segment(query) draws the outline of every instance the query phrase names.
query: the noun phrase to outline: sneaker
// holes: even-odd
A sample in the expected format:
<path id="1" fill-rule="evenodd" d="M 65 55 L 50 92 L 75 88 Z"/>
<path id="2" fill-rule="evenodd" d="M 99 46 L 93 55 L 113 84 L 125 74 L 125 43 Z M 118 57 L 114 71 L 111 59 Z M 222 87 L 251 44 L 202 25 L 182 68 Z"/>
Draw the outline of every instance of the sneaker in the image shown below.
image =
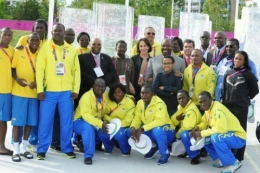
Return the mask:
<path id="1" fill-rule="evenodd" d="M 200 163 L 200 155 L 199 153 L 196 157 L 192 158 L 190 163 L 193 165 L 196 165 Z"/>
<path id="2" fill-rule="evenodd" d="M 75 158 L 76 158 L 76 154 L 73 152 L 69 152 L 67 153 L 63 153 L 63 157 L 64 156 L 70 159 Z"/>
<path id="3" fill-rule="evenodd" d="M 167 164 L 170 157 L 170 153 L 167 153 L 169 154 L 162 155 L 159 160 L 158 163 L 158 165 L 163 165 Z"/>
<path id="4" fill-rule="evenodd" d="M 233 173 L 241 167 L 241 162 L 237 160 L 236 161 L 234 164 L 227 167 L 223 170 L 222 169 L 221 173 Z"/>
<path id="5" fill-rule="evenodd" d="M 153 159 L 155 156 L 159 151 L 158 146 L 157 146 L 153 148 L 151 148 L 151 150 L 146 154 L 145 154 L 144 158 L 150 160 L 148 159 Z"/>
<path id="6" fill-rule="evenodd" d="M 84 164 L 91 165 L 92 165 L 92 158 L 85 158 L 84 160 Z"/>
<path id="7" fill-rule="evenodd" d="M 29 150 L 32 152 L 37 153 L 37 145 L 26 144 L 28 145 L 26 146 L 28 149 Z"/>
<path id="8" fill-rule="evenodd" d="M 45 160 L 45 153 L 37 153 L 37 160 Z"/>
<path id="9" fill-rule="evenodd" d="M 61 151 L 61 147 L 59 146 L 50 146 L 50 148 L 57 151 Z"/>
<path id="10" fill-rule="evenodd" d="M 182 158 L 186 158 L 188 155 L 186 152 L 184 153 L 179 155 L 176 157 Z"/>
<path id="11" fill-rule="evenodd" d="M 125 157 L 129 157 L 131 152 L 131 149 L 130 151 L 126 153 L 122 153 L 122 156 Z"/>
<path id="12" fill-rule="evenodd" d="M 220 168 L 223 167 L 222 163 L 219 159 L 215 164 L 214 162 L 212 166 L 216 168 Z"/>

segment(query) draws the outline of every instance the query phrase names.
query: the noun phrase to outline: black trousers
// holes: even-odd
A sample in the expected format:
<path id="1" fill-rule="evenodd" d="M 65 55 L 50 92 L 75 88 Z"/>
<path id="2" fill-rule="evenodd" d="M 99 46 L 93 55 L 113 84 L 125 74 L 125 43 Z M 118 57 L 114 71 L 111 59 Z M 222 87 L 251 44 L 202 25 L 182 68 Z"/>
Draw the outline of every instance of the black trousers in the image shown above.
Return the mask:
<path id="1" fill-rule="evenodd" d="M 236 116 L 240 123 L 240 124 L 245 131 L 247 131 L 247 121 L 248 107 L 229 106 L 226 107 Z M 244 160 L 244 154 L 246 146 L 245 144 L 245 146 L 237 150 L 236 154 L 235 155 L 236 159 L 240 161 Z"/>

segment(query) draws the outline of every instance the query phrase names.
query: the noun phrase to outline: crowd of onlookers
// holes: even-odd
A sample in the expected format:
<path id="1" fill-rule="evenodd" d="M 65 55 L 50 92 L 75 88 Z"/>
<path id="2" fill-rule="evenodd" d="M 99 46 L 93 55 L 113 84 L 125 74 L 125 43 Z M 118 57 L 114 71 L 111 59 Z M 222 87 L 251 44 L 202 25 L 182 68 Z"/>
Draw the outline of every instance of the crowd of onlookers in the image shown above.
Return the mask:
<path id="1" fill-rule="evenodd" d="M 148 136 L 153 144 L 151 149 L 144 155 L 144 159 L 153 159 L 158 152 L 161 154 L 158 165 L 166 164 L 170 156 L 172 142 L 181 140 L 186 152 L 177 156 L 181 158 L 189 157 L 193 165 L 200 164 L 200 157 L 205 157 L 209 154 L 214 161 L 213 167 L 226 167 L 221 173 L 233 173 L 241 166 L 241 162 L 244 158 L 248 107 L 252 99 L 259 93 L 257 71 L 254 63 L 245 51 L 239 51 L 239 42 L 236 38 L 227 39 L 224 32 L 217 32 L 214 36 L 214 45 L 210 45 L 211 34 L 205 31 L 200 34 L 201 45 L 197 46 L 191 38 L 183 40 L 178 37 L 162 40 L 161 44 L 154 41 L 156 31 L 151 27 L 146 27 L 144 37 L 138 40 L 131 52 L 131 57 L 126 55 L 127 45 L 124 40 L 119 40 L 115 46 L 116 56 L 111 56 L 101 53 L 102 43 L 99 38 L 90 39 L 89 33 L 82 32 L 76 37 L 80 47 L 75 48 L 71 45 L 75 39 L 75 31 L 71 28 L 66 28 L 60 23 L 55 24 L 52 29 L 52 39 L 47 41 L 47 23 L 40 19 L 35 21 L 32 33 L 21 37 L 14 50 L 9 44 L 12 40 L 13 32 L 8 26 L 1 30 L 0 49 L 0 70 L 1 74 L 0 95 L 0 155 L 11 155 L 14 162 L 20 162 L 22 156 L 28 159 L 32 159 L 33 155 L 30 151 L 37 152 L 37 160 L 44 160 L 49 147 L 62 152 L 65 157 L 76 158 L 72 143 L 84 154 L 84 163 L 90 165 L 95 151 L 102 151 L 106 154 L 111 154 L 114 147 L 119 148 L 123 156 L 130 156 L 131 148 L 128 142 L 129 137 L 137 144 L 144 136 Z M 11 121 L 13 128 L 13 151 L 5 148 L 5 139 L 7 128 L 7 121 Z M 110 126 L 115 118 L 120 119 L 120 129 L 111 137 Z M 191 137 L 197 141 L 205 140 L 203 149 L 191 150 Z"/>

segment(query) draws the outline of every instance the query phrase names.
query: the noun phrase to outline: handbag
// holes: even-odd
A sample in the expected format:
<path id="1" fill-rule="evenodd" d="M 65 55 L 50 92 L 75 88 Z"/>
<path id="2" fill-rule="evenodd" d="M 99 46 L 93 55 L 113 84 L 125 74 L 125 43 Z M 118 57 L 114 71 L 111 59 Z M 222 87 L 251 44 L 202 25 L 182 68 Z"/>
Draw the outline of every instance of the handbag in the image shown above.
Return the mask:
<path id="1" fill-rule="evenodd" d="M 251 101 L 251 103 L 248 108 L 247 122 L 252 123 L 256 122 L 255 121 L 255 111 L 256 113 L 255 106 L 255 100 Z"/>

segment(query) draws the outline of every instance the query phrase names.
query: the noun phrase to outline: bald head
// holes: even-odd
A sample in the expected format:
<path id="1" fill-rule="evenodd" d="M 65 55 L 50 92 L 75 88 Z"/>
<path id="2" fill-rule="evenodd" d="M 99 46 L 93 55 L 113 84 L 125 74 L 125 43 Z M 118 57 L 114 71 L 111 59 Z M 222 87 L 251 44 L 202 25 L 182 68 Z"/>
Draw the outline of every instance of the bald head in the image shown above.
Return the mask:
<path id="1" fill-rule="evenodd" d="M 65 41 L 69 44 L 72 44 L 74 42 L 75 38 L 75 33 L 73 29 L 71 28 L 66 28 L 65 32 L 65 36 L 64 37 Z"/>
<path id="2" fill-rule="evenodd" d="M 106 86 L 105 81 L 101 78 L 99 78 L 95 80 L 94 83 L 93 87 L 93 91 L 97 98 L 98 97 L 102 97 L 103 93 L 105 92 Z"/>
<path id="3" fill-rule="evenodd" d="M 223 32 L 216 32 L 214 36 L 214 43 L 216 47 L 221 48 L 225 45 L 226 45 L 226 34 Z"/>
<path id="4" fill-rule="evenodd" d="M 170 39 L 166 38 L 164 39 L 163 40 L 161 44 L 161 49 L 162 53 L 164 56 L 169 55 L 171 55 L 173 50 L 172 41 Z"/>
<path id="5" fill-rule="evenodd" d="M 93 38 L 90 42 L 90 48 L 92 53 L 95 54 L 99 54 L 101 50 L 102 46 L 101 41 L 99 38 Z"/>
<path id="6" fill-rule="evenodd" d="M 210 42 L 211 35 L 210 34 L 208 31 L 203 31 L 200 36 L 201 45 L 207 47 L 209 46 Z"/>

